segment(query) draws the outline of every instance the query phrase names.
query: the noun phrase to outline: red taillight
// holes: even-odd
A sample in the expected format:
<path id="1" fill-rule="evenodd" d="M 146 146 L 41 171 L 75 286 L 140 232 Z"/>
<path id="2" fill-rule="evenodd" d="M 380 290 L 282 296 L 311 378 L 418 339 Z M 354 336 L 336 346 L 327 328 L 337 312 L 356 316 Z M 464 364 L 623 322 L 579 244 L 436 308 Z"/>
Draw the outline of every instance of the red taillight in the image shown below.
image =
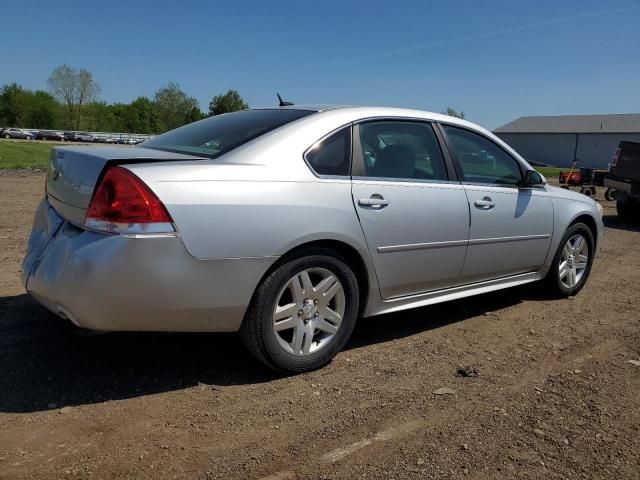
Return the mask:
<path id="1" fill-rule="evenodd" d="M 94 192 L 86 214 L 85 226 L 96 229 L 122 233 L 153 233 L 173 231 L 172 219 L 163 204 L 153 192 L 135 175 L 127 169 L 120 167 L 110 167 L 105 173 Z"/>

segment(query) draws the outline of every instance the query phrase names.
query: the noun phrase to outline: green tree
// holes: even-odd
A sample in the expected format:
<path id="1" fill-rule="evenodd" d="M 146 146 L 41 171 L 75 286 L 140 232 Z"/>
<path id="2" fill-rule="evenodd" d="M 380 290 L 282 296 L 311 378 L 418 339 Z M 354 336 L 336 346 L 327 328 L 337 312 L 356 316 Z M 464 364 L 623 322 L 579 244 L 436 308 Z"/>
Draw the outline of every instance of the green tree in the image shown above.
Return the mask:
<path id="1" fill-rule="evenodd" d="M 154 105 L 157 118 L 157 123 L 158 131 L 162 132 L 170 130 L 202 118 L 202 114 L 199 109 L 197 99 L 188 96 L 185 92 L 181 90 L 177 83 L 171 82 L 170 83 L 156 91 L 154 97 Z"/>
<path id="2" fill-rule="evenodd" d="M 249 106 L 236 90 L 229 90 L 224 94 L 214 96 L 212 100 L 209 104 L 209 116 L 217 115 L 241 110 L 245 110 L 249 108 Z"/>
<path id="3" fill-rule="evenodd" d="M 62 65 L 55 68 L 48 80 L 48 85 L 51 92 L 59 101 L 66 105 L 67 111 L 67 116 L 66 123 L 72 128 L 79 129 L 81 124 L 84 111 L 83 107 L 88 104 L 95 101 L 99 95 L 100 87 L 98 83 L 93 79 L 93 75 L 85 69 L 75 69 L 67 65 Z"/>
<path id="4" fill-rule="evenodd" d="M 157 122 L 158 124 L 156 111 L 153 103 L 149 98 L 142 96 L 134 100 L 128 107 L 128 122 L 129 131 L 135 133 L 156 133 L 158 129 Z"/>
<path id="5" fill-rule="evenodd" d="M 121 131 L 119 121 L 114 112 L 116 106 L 108 104 L 105 102 L 93 102 L 88 104 L 84 108 L 85 125 L 87 130 L 94 131 L 108 131 L 110 132 Z"/>
<path id="6" fill-rule="evenodd" d="M 29 103 L 29 110 L 27 116 L 26 126 L 31 128 L 52 129 L 58 127 L 60 119 L 61 108 L 59 104 L 52 95 L 44 91 L 40 90 L 28 93 Z"/>
<path id="7" fill-rule="evenodd" d="M 456 111 L 453 107 L 447 107 L 445 111 L 441 112 L 441 113 L 449 116 L 456 117 L 461 119 L 465 119 L 465 115 L 464 111 L 459 111 L 461 112 Z"/>
<path id="8" fill-rule="evenodd" d="M 56 126 L 59 114 L 59 105 L 53 97 L 47 93 L 42 91 L 38 91 L 34 92 L 26 89 L 15 83 L 0 88 L 0 123 L 4 126 L 14 126 L 18 127 L 52 129 Z"/>
<path id="9" fill-rule="evenodd" d="M 29 104 L 28 92 L 22 87 L 16 83 L 5 85 L 0 89 L 0 122 L 3 126 L 26 127 L 26 123 L 30 107 Z"/>

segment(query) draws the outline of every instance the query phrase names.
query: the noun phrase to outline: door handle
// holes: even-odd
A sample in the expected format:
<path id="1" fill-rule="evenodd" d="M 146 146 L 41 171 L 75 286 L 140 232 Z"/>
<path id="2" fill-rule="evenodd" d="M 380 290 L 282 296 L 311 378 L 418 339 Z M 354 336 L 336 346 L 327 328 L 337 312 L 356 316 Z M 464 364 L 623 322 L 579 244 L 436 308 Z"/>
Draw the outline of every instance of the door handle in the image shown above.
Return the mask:
<path id="1" fill-rule="evenodd" d="M 384 199 L 381 195 L 374 194 L 369 198 L 358 199 L 358 203 L 360 206 L 375 207 L 384 207 L 390 204 L 389 200 Z"/>
<path id="2" fill-rule="evenodd" d="M 495 203 L 490 197 L 486 196 L 481 199 L 475 201 L 474 204 L 477 207 L 483 209 L 487 209 L 487 210 L 492 208 L 495 207 Z"/>

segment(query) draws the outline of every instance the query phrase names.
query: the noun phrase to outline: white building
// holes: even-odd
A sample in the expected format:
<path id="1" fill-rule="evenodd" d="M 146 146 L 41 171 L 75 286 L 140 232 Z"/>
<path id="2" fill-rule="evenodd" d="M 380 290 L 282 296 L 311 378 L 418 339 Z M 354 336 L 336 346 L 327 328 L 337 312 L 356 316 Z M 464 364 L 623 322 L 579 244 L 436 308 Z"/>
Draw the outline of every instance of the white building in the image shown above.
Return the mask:
<path id="1" fill-rule="evenodd" d="M 566 167 L 575 159 L 579 160 L 578 167 L 607 168 L 620 141 L 625 140 L 640 143 L 640 114 L 611 114 L 606 115 L 531 116 L 519 118 L 496 129 L 494 133 L 511 146 L 529 161 L 555 166 Z"/>

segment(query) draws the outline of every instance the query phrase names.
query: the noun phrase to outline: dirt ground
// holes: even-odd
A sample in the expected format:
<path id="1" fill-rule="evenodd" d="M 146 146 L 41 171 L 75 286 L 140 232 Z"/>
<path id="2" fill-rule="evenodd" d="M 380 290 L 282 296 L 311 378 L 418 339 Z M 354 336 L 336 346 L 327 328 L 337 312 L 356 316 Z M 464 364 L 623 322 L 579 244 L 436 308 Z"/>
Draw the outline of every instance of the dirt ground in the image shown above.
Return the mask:
<path id="1" fill-rule="evenodd" d="M 43 175 L 0 174 L 0 478 L 207 478 L 330 479 L 466 478 L 489 479 L 640 479 L 640 367 L 627 361 L 640 359 L 640 230 L 618 222 L 612 203 L 605 202 L 606 237 L 587 286 L 574 299 L 552 300 L 537 286 L 527 286 L 417 310 L 360 321 L 347 349 L 322 371 L 282 378 L 264 369 L 245 352 L 235 334 L 125 334 L 81 335 L 27 298 L 19 282 L 20 265 L 34 210 L 43 190 Z M 466 377 L 457 375 L 459 365 L 471 367 Z M 454 390 L 454 394 L 434 395 L 442 386 Z"/>

